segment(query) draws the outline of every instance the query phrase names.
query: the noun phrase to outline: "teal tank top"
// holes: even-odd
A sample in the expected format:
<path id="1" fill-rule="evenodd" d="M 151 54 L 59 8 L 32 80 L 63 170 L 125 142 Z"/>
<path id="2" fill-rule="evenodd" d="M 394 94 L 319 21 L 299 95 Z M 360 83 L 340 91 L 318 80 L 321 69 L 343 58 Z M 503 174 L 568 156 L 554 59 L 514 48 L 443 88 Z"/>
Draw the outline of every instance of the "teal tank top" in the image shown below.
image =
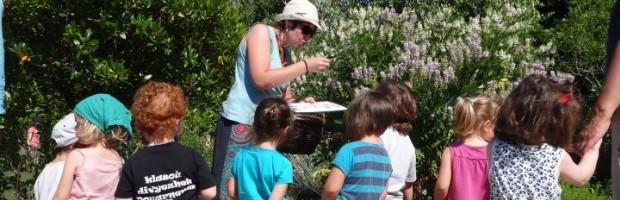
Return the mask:
<path id="1" fill-rule="evenodd" d="M 254 85 L 249 70 L 249 61 L 247 56 L 246 39 L 244 36 L 238 47 L 236 54 L 235 77 L 234 83 L 223 105 L 221 116 L 227 119 L 244 124 L 252 124 L 253 118 L 257 105 L 264 99 L 270 97 L 282 97 L 288 85 L 288 83 L 283 84 L 276 87 L 264 90 L 257 89 Z M 283 68 L 278 50 L 276 35 L 273 27 L 268 26 L 270 45 L 270 68 L 274 69 Z M 290 64 L 292 60 L 289 52 L 285 48 L 285 54 Z"/>

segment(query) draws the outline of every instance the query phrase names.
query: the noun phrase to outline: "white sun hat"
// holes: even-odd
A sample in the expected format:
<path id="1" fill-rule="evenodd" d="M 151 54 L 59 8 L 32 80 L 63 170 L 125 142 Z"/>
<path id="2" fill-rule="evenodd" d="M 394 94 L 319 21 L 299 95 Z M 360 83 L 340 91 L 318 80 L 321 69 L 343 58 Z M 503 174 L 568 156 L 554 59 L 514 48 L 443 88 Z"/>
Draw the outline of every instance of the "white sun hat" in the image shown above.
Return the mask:
<path id="1" fill-rule="evenodd" d="M 275 21 L 290 20 L 297 20 L 307 22 L 312 24 L 316 26 L 318 32 L 324 31 L 320 24 L 317 9 L 314 4 L 313 4 L 307 0 L 290 0 L 285 6 L 282 13 L 275 16 Z"/>
<path id="2" fill-rule="evenodd" d="M 75 117 L 73 113 L 70 113 L 57 122 L 53 128 L 51 136 L 56 143 L 55 148 L 61 148 L 70 145 L 74 143 L 78 140 L 75 129 L 77 124 L 75 120 Z"/>

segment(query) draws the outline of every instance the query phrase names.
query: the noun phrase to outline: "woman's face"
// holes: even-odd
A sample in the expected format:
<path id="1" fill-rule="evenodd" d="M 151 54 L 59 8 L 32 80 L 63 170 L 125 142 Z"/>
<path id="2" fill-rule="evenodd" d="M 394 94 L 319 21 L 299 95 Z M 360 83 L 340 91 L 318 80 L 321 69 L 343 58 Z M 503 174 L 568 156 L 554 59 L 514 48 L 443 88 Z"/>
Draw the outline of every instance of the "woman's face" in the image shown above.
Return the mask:
<path id="1" fill-rule="evenodd" d="M 313 25 L 309 23 L 303 22 L 299 22 L 296 27 L 295 27 L 287 32 L 287 44 L 292 47 L 294 48 L 298 48 L 304 45 L 309 41 L 310 41 L 313 36 L 316 32 L 316 27 Z"/>

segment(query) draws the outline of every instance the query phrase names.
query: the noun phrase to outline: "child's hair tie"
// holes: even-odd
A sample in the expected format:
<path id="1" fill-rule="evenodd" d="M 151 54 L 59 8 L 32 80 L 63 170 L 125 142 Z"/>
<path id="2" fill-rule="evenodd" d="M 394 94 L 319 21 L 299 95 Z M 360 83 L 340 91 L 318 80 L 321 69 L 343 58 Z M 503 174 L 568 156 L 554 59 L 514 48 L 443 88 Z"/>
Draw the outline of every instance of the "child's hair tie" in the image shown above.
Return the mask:
<path id="1" fill-rule="evenodd" d="M 572 92 L 570 92 L 565 94 L 564 94 L 560 96 L 558 101 L 560 105 L 564 105 L 568 103 L 572 97 Z"/>

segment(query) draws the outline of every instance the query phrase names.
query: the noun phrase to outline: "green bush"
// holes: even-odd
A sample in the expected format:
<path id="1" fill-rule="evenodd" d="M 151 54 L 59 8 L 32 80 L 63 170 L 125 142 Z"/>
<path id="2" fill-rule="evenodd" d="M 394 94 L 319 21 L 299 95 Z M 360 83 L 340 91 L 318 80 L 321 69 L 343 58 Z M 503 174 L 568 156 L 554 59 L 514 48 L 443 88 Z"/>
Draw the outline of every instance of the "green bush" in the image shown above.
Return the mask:
<path id="1" fill-rule="evenodd" d="M 241 5 L 222 0 L 198 1 L 176 0 L 100 1 L 63 1 L 11 0 L 5 2 L 6 76 L 7 80 L 6 115 L 0 118 L 1 132 L 0 139 L 3 177 L 0 181 L 0 188 L 5 199 L 32 199 L 31 189 L 35 176 L 51 158 L 52 142 L 49 138 L 52 125 L 72 108 L 82 98 L 95 93 L 109 93 L 118 98 L 128 106 L 136 89 L 148 80 L 162 80 L 180 85 L 186 93 L 192 106 L 186 121 L 186 128 L 181 141 L 208 155 L 205 144 L 214 128 L 220 105 L 224 98 L 231 81 L 236 46 L 247 28 L 245 16 L 241 14 Z M 42 117 L 41 134 L 42 149 L 34 155 L 24 149 L 25 129 L 36 116 Z M 132 154 L 134 147 L 121 150 L 126 155 Z"/>
<path id="2" fill-rule="evenodd" d="M 98 92 L 110 93 L 129 106 L 136 89 L 147 80 L 161 80 L 178 84 L 185 90 L 191 105 L 183 126 L 181 142 L 199 151 L 210 161 L 212 136 L 220 107 L 231 84 L 235 51 L 239 41 L 250 25 L 258 21 L 268 21 L 284 7 L 284 0 L 219 0 L 197 1 L 188 0 L 76 1 L 9 0 L 5 2 L 6 76 L 7 80 L 6 115 L 0 117 L 0 171 L 2 175 L 0 190 L 3 199 L 32 199 L 32 185 L 37 174 L 51 157 L 52 142 L 49 138 L 52 125 L 72 108 L 82 98 Z M 541 3 L 535 0 L 451 1 L 394 1 L 390 0 L 344 1 L 314 0 L 327 31 L 317 35 L 309 45 L 295 52 L 295 57 L 299 59 L 318 54 L 334 56 L 331 69 L 325 73 L 303 76 L 292 83 L 297 93 L 345 104 L 361 91 L 369 89 L 382 79 L 391 78 L 408 83 L 414 90 L 419 110 L 411 136 L 417 150 L 418 178 L 415 195 L 420 199 L 430 199 L 442 149 L 454 139 L 451 126 L 452 106 L 456 97 L 487 93 L 501 99 L 523 75 L 531 73 L 547 73 L 553 70 L 575 74 L 575 85 L 584 96 L 587 111 L 592 104 L 602 81 L 602 66 L 605 54 L 604 46 L 611 0 L 568 1 L 568 12 L 561 11 L 564 1 L 546 0 Z M 291 191 L 292 196 L 312 196 L 319 192 L 335 153 L 345 141 L 341 112 L 327 115 L 326 133 L 315 153 L 309 156 L 290 156 L 296 167 L 296 182 Z M 29 151 L 25 145 L 25 130 L 37 115 L 44 119 L 40 127 L 42 147 L 40 151 Z M 603 198 L 609 196 L 608 190 L 596 183 L 582 190 L 564 186 L 564 197 L 582 199 L 598 193 Z M 127 156 L 141 146 L 135 138 L 120 152 Z M 599 175 L 603 185 L 609 175 Z M 560 78 L 573 78 L 560 73 L 555 75 Z"/>
<path id="3" fill-rule="evenodd" d="M 326 16 L 325 24 L 330 31 L 318 35 L 309 46 L 296 53 L 298 59 L 317 54 L 330 55 L 334 56 L 330 70 L 321 74 L 311 74 L 300 78 L 293 84 L 300 94 L 316 96 L 319 100 L 326 99 L 345 104 L 360 92 L 372 88 L 382 79 L 394 79 L 405 82 L 411 86 L 417 99 L 419 111 L 411 136 L 417 151 L 418 187 L 417 196 L 425 199 L 430 197 L 438 167 L 440 154 L 443 148 L 453 141 L 451 115 L 451 108 L 457 96 L 470 96 L 482 93 L 486 93 L 501 99 L 516 83 L 524 75 L 534 73 L 548 73 L 554 62 L 555 46 L 550 42 L 536 44 L 534 34 L 542 29 L 539 23 L 540 16 L 536 9 L 534 1 L 511 2 L 494 1 L 486 3 L 484 9 L 477 15 L 471 17 L 469 13 L 460 12 L 460 8 L 440 4 L 422 5 L 414 4 L 404 7 L 401 13 L 392 8 L 368 6 L 349 9 L 348 12 L 342 12 L 328 2 L 323 2 L 321 9 Z M 318 166 L 329 166 L 325 163 L 331 159 L 324 156 L 332 154 L 346 141 L 342 139 L 342 134 L 328 134 L 326 139 L 330 146 L 318 154 L 323 160 L 319 159 Z M 557 78 L 570 78 L 572 77 L 559 73 Z"/>
<path id="4" fill-rule="evenodd" d="M 583 1 L 574 0 L 568 1 L 569 9 L 566 17 L 549 27 L 546 34 L 552 38 L 554 44 L 558 45 L 556 59 L 557 63 L 554 67 L 559 70 L 565 71 L 576 75 L 574 87 L 576 87 L 582 96 L 584 108 L 583 120 L 589 120 L 591 109 L 595 102 L 604 79 L 604 73 L 606 54 L 606 45 L 608 26 L 611 9 L 615 1 L 611 0 L 587 0 Z M 598 167 L 593 180 L 600 184 L 607 184 L 610 177 L 611 138 L 606 137 L 601 148 L 601 155 L 598 163 Z"/>

